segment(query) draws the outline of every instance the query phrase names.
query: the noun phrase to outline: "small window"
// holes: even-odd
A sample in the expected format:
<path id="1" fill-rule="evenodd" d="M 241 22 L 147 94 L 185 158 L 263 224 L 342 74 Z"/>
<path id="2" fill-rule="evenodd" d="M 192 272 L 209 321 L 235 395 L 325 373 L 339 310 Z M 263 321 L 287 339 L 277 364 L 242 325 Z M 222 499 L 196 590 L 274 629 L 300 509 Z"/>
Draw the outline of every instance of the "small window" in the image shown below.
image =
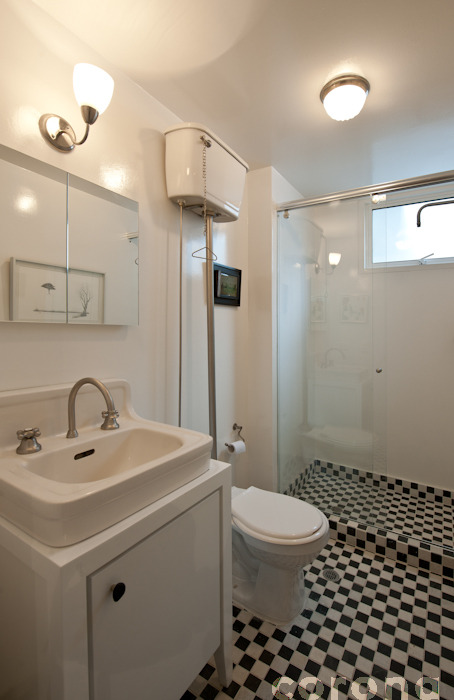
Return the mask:
<path id="1" fill-rule="evenodd" d="M 367 216 L 365 262 L 366 268 L 429 265 L 454 262 L 454 186 L 447 184 L 388 194 L 377 202 L 371 202 Z"/>

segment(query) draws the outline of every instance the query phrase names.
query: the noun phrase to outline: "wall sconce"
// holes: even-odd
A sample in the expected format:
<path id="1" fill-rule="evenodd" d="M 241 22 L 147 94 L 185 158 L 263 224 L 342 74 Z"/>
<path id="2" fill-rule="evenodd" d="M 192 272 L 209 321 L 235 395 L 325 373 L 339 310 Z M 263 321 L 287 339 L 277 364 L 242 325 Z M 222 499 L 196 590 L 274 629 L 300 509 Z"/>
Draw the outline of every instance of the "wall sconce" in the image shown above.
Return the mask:
<path id="1" fill-rule="evenodd" d="M 96 66 L 84 63 L 75 64 L 73 75 L 73 87 L 76 99 L 81 108 L 82 116 L 86 126 L 85 134 L 81 140 L 77 142 L 74 130 L 66 120 L 55 114 L 43 114 L 39 121 L 39 126 L 42 136 L 54 147 L 62 151 L 72 151 L 76 145 L 82 145 L 87 139 L 90 127 L 109 105 L 113 94 L 114 82 L 110 75 Z"/>
<path id="2" fill-rule="evenodd" d="M 331 272 L 327 272 L 324 274 L 333 274 L 334 270 L 338 265 L 341 259 L 341 253 L 332 252 L 328 254 L 328 262 L 331 268 Z M 319 273 L 322 268 L 321 268 L 318 262 L 316 262 L 314 268 L 316 274 L 320 274 Z"/>
<path id="3" fill-rule="evenodd" d="M 340 253 L 330 252 L 328 258 L 329 265 L 330 265 L 333 271 L 338 265 L 341 259 L 341 255 Z"/>
<path id="4" fill-rule="evenodd" d="M 333 79 L 326 84 L 321 91 L 320 98 L 328 115 L 333 119 L 338 121 L 342 121 L 351 119 L 359 114 L 363 107 L 370 89 L 370 83 L 364 78 L 357 75 L 344 75 Z"/>

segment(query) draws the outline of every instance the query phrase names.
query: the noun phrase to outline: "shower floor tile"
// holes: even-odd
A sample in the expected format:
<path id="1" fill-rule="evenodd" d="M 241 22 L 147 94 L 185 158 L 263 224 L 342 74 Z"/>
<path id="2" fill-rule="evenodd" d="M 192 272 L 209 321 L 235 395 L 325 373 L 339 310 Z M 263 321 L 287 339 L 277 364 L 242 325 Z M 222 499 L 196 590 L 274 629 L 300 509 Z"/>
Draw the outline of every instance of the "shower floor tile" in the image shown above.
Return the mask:
<path id="1" fill-rule="evenodd" d="M 360 697 L 379 700 L 385 698 L 423 697 L 450 700 L 454 697 L 454 584 L 439 577 L 331 540 L 314 563 L 307 568 L 305 580 L 309 595 L 306 608 L 291 627 L 280 628 L 263 621 L 244 610 L 233 606 L 233 681 L 227 689 L 220 686 L 213 660 L 207 664 L 181 700 L 217 699 L 256 700 L 290 697 L 294 700 L 319 697 L 328 700 L 349 700 Z M 338 581 L 329 580 L 322 572 L 330 568 L 340 576 Z M 272 686 L 285 676 L 287 680 L 281 684 L 280 693 Z M 396 679 L 391 693 L 391 678 Z M 356 680 L 360 687 L 351 685 Z"/>
<path id="2" fill-rule="evenodd" d="M 315 471 L 305 486 L 294 495 L 306 500 L 324 512 L 327 516 L 335 514 L 353 521 L 370 525 L 377 528 L 425 541 L 444 547 L 454 548 L 454 522 L 452 505 L 441 502 L 394 491 L 390 489 L 362 483 L 334 474 Z"/>

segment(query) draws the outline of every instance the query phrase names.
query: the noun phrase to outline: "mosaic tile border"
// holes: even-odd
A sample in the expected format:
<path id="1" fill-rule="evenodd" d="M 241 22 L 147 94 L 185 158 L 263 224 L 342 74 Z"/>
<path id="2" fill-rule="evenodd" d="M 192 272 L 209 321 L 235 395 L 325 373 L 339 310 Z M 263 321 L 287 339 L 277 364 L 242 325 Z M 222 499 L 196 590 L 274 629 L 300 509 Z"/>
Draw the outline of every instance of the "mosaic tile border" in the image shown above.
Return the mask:
<path id="1" fill-rule="evenodd" d="M 291 483 L 284 493 L 287 495 L 294 496 L 308 483 L 315 472 L 316 468 L 316 463 L 312 463 L 305 468 L 303 472 Z"/>
<path id="2" fill-rule="evenodd" d="M 329 512 L 329 518 L 331 537 L 335 540 L 396 561 L 417 568 L 418 570 L 439 575 L 447 579 L 454 580 L 454 548 L 431 543 L 370 525 L 362 524 Z M 375 474 L 316 460 L 291 485 L 286 491 L 287 495 L 295 496 L 304 489 L 305 484 L 319 471 L 380 488 L 385 488 L 414 497 L 444 504 L 450 506 L 454 505 L 454 500 L 452 492 L 391 477 Z"/>
<path id="3" fill-rule="evenodd" d="M 446 504 L 454 507 L 454 493 L 450 491 L 389 476 L 338 465 L 326 461 L 315 460 L 312 472 L 319 471 L 345 477 L 346 479 L 356 481 L 377 487 L 389 489 L 398 493 L 403 493 L 412 496 Z"/>
<path id="4" fill-rule="evenodd" d="M 368 525 L 363 525 L 330 513 L 329 518 L 331 537 L 336 540 L 367 551 L 402 563 L 430 573 L 454 580 L 454 549 L 433 544 L 384 530 Z"/>

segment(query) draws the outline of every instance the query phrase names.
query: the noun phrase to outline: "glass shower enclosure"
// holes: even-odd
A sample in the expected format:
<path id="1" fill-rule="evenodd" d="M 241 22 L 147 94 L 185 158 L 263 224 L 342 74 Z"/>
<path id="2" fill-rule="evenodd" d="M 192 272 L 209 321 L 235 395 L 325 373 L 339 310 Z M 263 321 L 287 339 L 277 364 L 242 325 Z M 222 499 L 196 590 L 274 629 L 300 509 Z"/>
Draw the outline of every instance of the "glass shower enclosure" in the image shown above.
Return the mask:
<path id="1" fill-rule="evenodd" d="M 454 328 L 451 309 L 454 296 L 454 170 L 442 173 L 335 194 L 313 200 L 282 204 L 278 211 L 277 244 L 277 441 L 279 490 L 313 503 L 327 514 L 434 543 L 453 550 L 452 521 L 454 435 L 452 413 L 454 390 Z"/>
<path id="2" fill-rule="evenodd" d="M 355 498 L 345 497 L 344 479 L 360 481 L 386 472 L 386 388 L 381 358 L 385 349 L 385 278 L 366 267 L 364 260 L 364 233 L 371 200 L 369 195 L 352 199 L 325 202 L 278 212 L 278 271 L 277 290 L 278 380 L 277 419 L 279 491 L 295 495 L 303 491 L 306 500 L 331 513 L 347 517 L 365 507 Z M 367 508 L 362 517 L 367 519 Z"/>

